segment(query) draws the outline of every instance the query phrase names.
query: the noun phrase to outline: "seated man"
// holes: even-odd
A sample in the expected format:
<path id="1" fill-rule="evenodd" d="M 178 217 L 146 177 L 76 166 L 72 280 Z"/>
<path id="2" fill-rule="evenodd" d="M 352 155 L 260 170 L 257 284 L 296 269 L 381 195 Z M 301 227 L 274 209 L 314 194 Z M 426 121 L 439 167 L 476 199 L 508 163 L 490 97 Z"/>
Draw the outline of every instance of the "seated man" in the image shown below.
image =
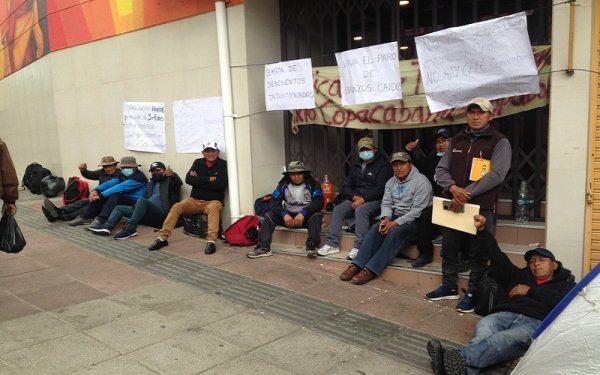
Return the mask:
<path id="1" fill-rule="evenodd" d="M 548 249 L 538 248 L 527 251 L 524 256 L 528 266 L 521 268 L 515 266 L 501 250 L 491 233 L 484 231 L 486 218 L 478 214 L 474 218 L 478 232 L 478 251 L 486 252 L 491 260 L 491 265 L 500 285 L 508 292 L 508 299 L 499 301 L 490 314 L 477 323 L 475 336 L 468 345 L 459 349 L 443 348 L 438 340 L 429 340 L 427 349 L 432 361 L 432 366 L 435 374 L 461 375 L 468 374 L 479 374 L 481 369 L 512 360 L 521 356 L 527 351 L 531 335 L 546 316 L 575 285 L 574 278 L 570 271 L 564 268 Z"/>
<path id="2" fill-rule="evenodd" d="M 113 237 L 117 240 L 123 240 L 137 235 L 137 227 L 140 223 L 146 225 L 158 228 L 162 225 L 173 204 L 179 202 L 182 182 L 178 175 L 169 167 L 166 167 L 162 162 L 158 161 L 152 163 L 149 170 L 152 176 L 147 185 L 146 191 L 143 197 L 136 202 L 134 207 L 126 205 L 120 205 L 115 207 L 104 225 L 99 228 L 90 228 L 90 230 L 96 234 L 105 235 L 110 235 L 112 230 L 122 217 L 127 217 L 129 220 L 124 228 Z"/>
<path id="3" fill-rule="evenodd" d="M 68 221 L 75 219 L 82 214 L 85 208 L 90 202 L 88 199 L 82 199 L 66 205 L 62 207 L 55 206 L 50 199 L 45 198 L 42 207 L 42 211 L 49 222 L 53 222 L 57 220 Z M 101 184 L 116 176 L 121 171 L 117 166 L 118 162 L 111 156 L 102 157 L 100 165 L 103 168 L 92 171 L 87 170 L 87 163 L 82 163 L 78 167 L 82 176 L 87 179 L 92 180 L 97 180 Z M 91 218 L 89 222 L 91 224 Z"/>
<path id="4" fill-rule="evenodd" d="M 345 200 L 334 208 L 328 234 L 324 246 L 318 250 L 318 254 L 322 256 L 339 253 L 340 234 L 345 216 L 353 211 L 355 219 L 355 238 L 354 245 L 348 256 L 350 259 L 354 259 L 370 226 L 370 222 L 380 211 L 381 200 L 386 182 L 392 177 L 392 171 L 389 164 L 378 151 L 372 138 L 364 137 L 359 140 L 357 147 L 360 159 L 352 167 L 343 185 L 341 194 Z"/>
<path id="5" fill-rule="evenodd" d="M 120 163 L 121 171 L 117 176 L 97 186 L 90 194 L 89 199 L 90 203 L 86 207 L 83 213 L 75 219 L 69 222 L 69 225 L 80 225 L 85 223 L 94 217 L 96 217 L 88 229 L 97 228 L 101 228 L 110 215 L 113 209 L 118 205 L 128 205 L 133 206 L 138 199 L 143 195 L 148 179 L 139 169 L 135 157 L 127 156 L 121 159 Z"/>
<path id="6" fill-rule="evenodd" d="M 394 174 L 386 184 L 381 206 L 381 219 L 380 223 L 373 225 L 365 237 L 357 256 L 352 263 L 340 276 L 341 281 L 350 281 L 355 284 L 362 285 L 377 277 L 406 246 L 416 242 L 418 233 L 418 225 L 417 221 L 423 209 L 432 205 L 432 188 L 427 178 L 412 166 L 410 155 L 405 152 L 395 152 L 390 159 Z"/>
<path id="7" fill-rule="evenodd" d="M 323 194 L 319 183 L 311 176 L 310 172 L 301 161 L 291 161 L 288 166 L 286 171 L 272 195 L 270 210 L 265 214 L 263 222 L 259 230 L 258 243 L 255 249 L 247 254 L 247 258 L 255 258 L 271 256 L 272 252 L 270 248 L 272 235 L 277 225 L 292 228 L 308 228 L 308 237 L 306 241 L 307 256 L 313 258 L 317 257 L 317 249 L 320 243 L 320 234 L 323 216 L 321 212 L 323 205 Z"/>
<path id="8" fill-rule="evenodd" d="M 202 158 L 196 159 L 186 175 L 185 182 L 192 187 L 190 197 L 172 206 L 159 232 L 159 237 L 147 248 L 152 251 L 158 250 L 163 247 L 168 246 L 168 238 L 175 227 L 180 216 L 204 213 L 208 215 L 207 243 L 204 254 L 212 254 L 216 252 L 215 242 L 218 237 L 220 218 L 220 213 L 224 205 L 225 191 L 228 185 L 227 162 L 219 157 L 220 151 L 216 141 L 208 141 L 203 144 Z"/>

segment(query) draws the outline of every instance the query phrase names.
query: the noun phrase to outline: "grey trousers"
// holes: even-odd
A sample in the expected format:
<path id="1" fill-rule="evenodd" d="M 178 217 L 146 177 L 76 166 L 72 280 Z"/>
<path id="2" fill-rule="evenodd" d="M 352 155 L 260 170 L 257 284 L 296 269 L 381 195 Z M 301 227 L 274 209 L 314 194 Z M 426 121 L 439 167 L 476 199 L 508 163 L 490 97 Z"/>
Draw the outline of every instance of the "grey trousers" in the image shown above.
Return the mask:
<path id="1" fill-rule="evenodd" d="M 371 201 L 363 204 L 354 210 L 355 222 L 355 237 L 354 248 L 360 248 L 364 238 L 370 227 L 370 221 L 379 214 L 380 210 L 381 201 Z M 334 207 L 327 237 L 325 243 L 330 246 L 335 247 L 339 247 L 341 229 L 345 217 L 351 210 L 352 201 L 346 200 Z"/>

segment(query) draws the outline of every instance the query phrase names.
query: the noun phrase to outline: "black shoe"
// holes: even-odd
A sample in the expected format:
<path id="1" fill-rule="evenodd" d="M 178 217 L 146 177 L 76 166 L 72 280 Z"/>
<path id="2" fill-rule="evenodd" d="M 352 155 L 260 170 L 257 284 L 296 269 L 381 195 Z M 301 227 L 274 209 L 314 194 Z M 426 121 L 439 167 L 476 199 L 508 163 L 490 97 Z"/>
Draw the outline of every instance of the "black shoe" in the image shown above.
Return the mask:
<path id="1" fill-rule="evenodd" d="M 420 254 L 417 258 L 412 261 L 411 265 L 415 268 L 419 268 L 424 266 L 432 262 L 433 260 L 433 256 L 431 255 Z"/>
<path id="2" fill-rule="evenodd" d="M 307 256 L 307 257 L 312 258 L 317 258 L 318 256 L 318 251 L 317 253 L 318 246 L 311 242 L 307 242 L 306 246 Z"/>
<path id="3" fill-rule="evenodd" d="M 207 255 L 214 254 L 216 251 L 216 246 L 214 242 L 211 242 L 209 241 L 206 246 L 205 250 L 205 254 L 209 254 Z"/>
<path id="4" fill-rule="evenodd" d="M 52 221 L 59 219 L 61 214 L 58 208 L 47 198 L 45 198 L 43 204 L 43 211 L 47 212 L 54 220 Z"/>
<path id="5" fill-rule="evenodd" d="M 56 218 L 52 217 L 52 216 L 45 207 L 41 206 L 43 207 L 41 208 L 44 215 L 48 221 L 49 222 L 55 222 L 56 220 Z"/>
<path id="6" fill-rule="evenodd" d="M 443 359 L 443 348 L 439 340 L 429 340 L 427 344 L 427 350 L 432 363 L 431 363 L 434 375 L 445 375 L 445 369 Z"/>
<path id="7" fill-rule="evenodd" d="M 462 375 L 466 374 L 466 362 L 464 357 L 461 352 L 457 349 L 448 349 L 444 352 L 443 359 L 445 371 L 448 375 Z"/>
<path id="8" fill-rule="evenodd" d="M 169 245 L 167 240 L 163 240 L 159 238 L 158 238 L 147 248 L 151 251 L 153 251 L 158 250 Z"/>

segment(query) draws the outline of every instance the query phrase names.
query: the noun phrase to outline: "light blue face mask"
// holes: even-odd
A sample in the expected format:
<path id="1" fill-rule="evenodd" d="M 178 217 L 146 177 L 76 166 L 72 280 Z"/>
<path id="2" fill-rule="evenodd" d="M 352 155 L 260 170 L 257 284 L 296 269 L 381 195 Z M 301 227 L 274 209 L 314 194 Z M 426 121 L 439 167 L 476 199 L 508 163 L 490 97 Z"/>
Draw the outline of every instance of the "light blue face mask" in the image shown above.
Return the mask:
<path id="1" fill-rule="evenodd" d="M 134 174 L 134 169 L 132 168 L 125 168 L 121 169 L 122 173 L 127 177 L 129 177 Z"/>
<path id="2" fill-rule="evenodd" d="M 362 160 L 367 161 L 371 160 L 374 157 L 375 153 L 373 150 L 369 150 L 365 151 L 361 151 L 359 152 L 359 156 Z"/>
<path id="3" fill-rule="evenodd" d="M 444 152 L 442 151 L 440 151 L 435 154 L 439 157 L 440 157 L 444 155 Z"/>

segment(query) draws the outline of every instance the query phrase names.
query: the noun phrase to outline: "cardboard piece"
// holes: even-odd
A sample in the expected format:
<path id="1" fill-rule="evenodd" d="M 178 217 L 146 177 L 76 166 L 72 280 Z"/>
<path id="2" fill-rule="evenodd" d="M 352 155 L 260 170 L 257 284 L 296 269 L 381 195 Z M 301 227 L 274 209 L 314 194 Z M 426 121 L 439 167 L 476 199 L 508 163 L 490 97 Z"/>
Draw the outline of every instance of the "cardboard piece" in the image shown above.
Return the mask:
<path id="1" fill-rule="evenodd" d="M 432 222 L 435 224 L 458 230 L 475 235 L 477 230 L 476 230 L 473 217 L 479 214 L 480 206 L 472 204 L 465 204 L 462 211 L 458 213 L 454 213 L 450 208 L 450 204 L 451 200 L 438 197 L 433 197 L 433 209 Z"/>

